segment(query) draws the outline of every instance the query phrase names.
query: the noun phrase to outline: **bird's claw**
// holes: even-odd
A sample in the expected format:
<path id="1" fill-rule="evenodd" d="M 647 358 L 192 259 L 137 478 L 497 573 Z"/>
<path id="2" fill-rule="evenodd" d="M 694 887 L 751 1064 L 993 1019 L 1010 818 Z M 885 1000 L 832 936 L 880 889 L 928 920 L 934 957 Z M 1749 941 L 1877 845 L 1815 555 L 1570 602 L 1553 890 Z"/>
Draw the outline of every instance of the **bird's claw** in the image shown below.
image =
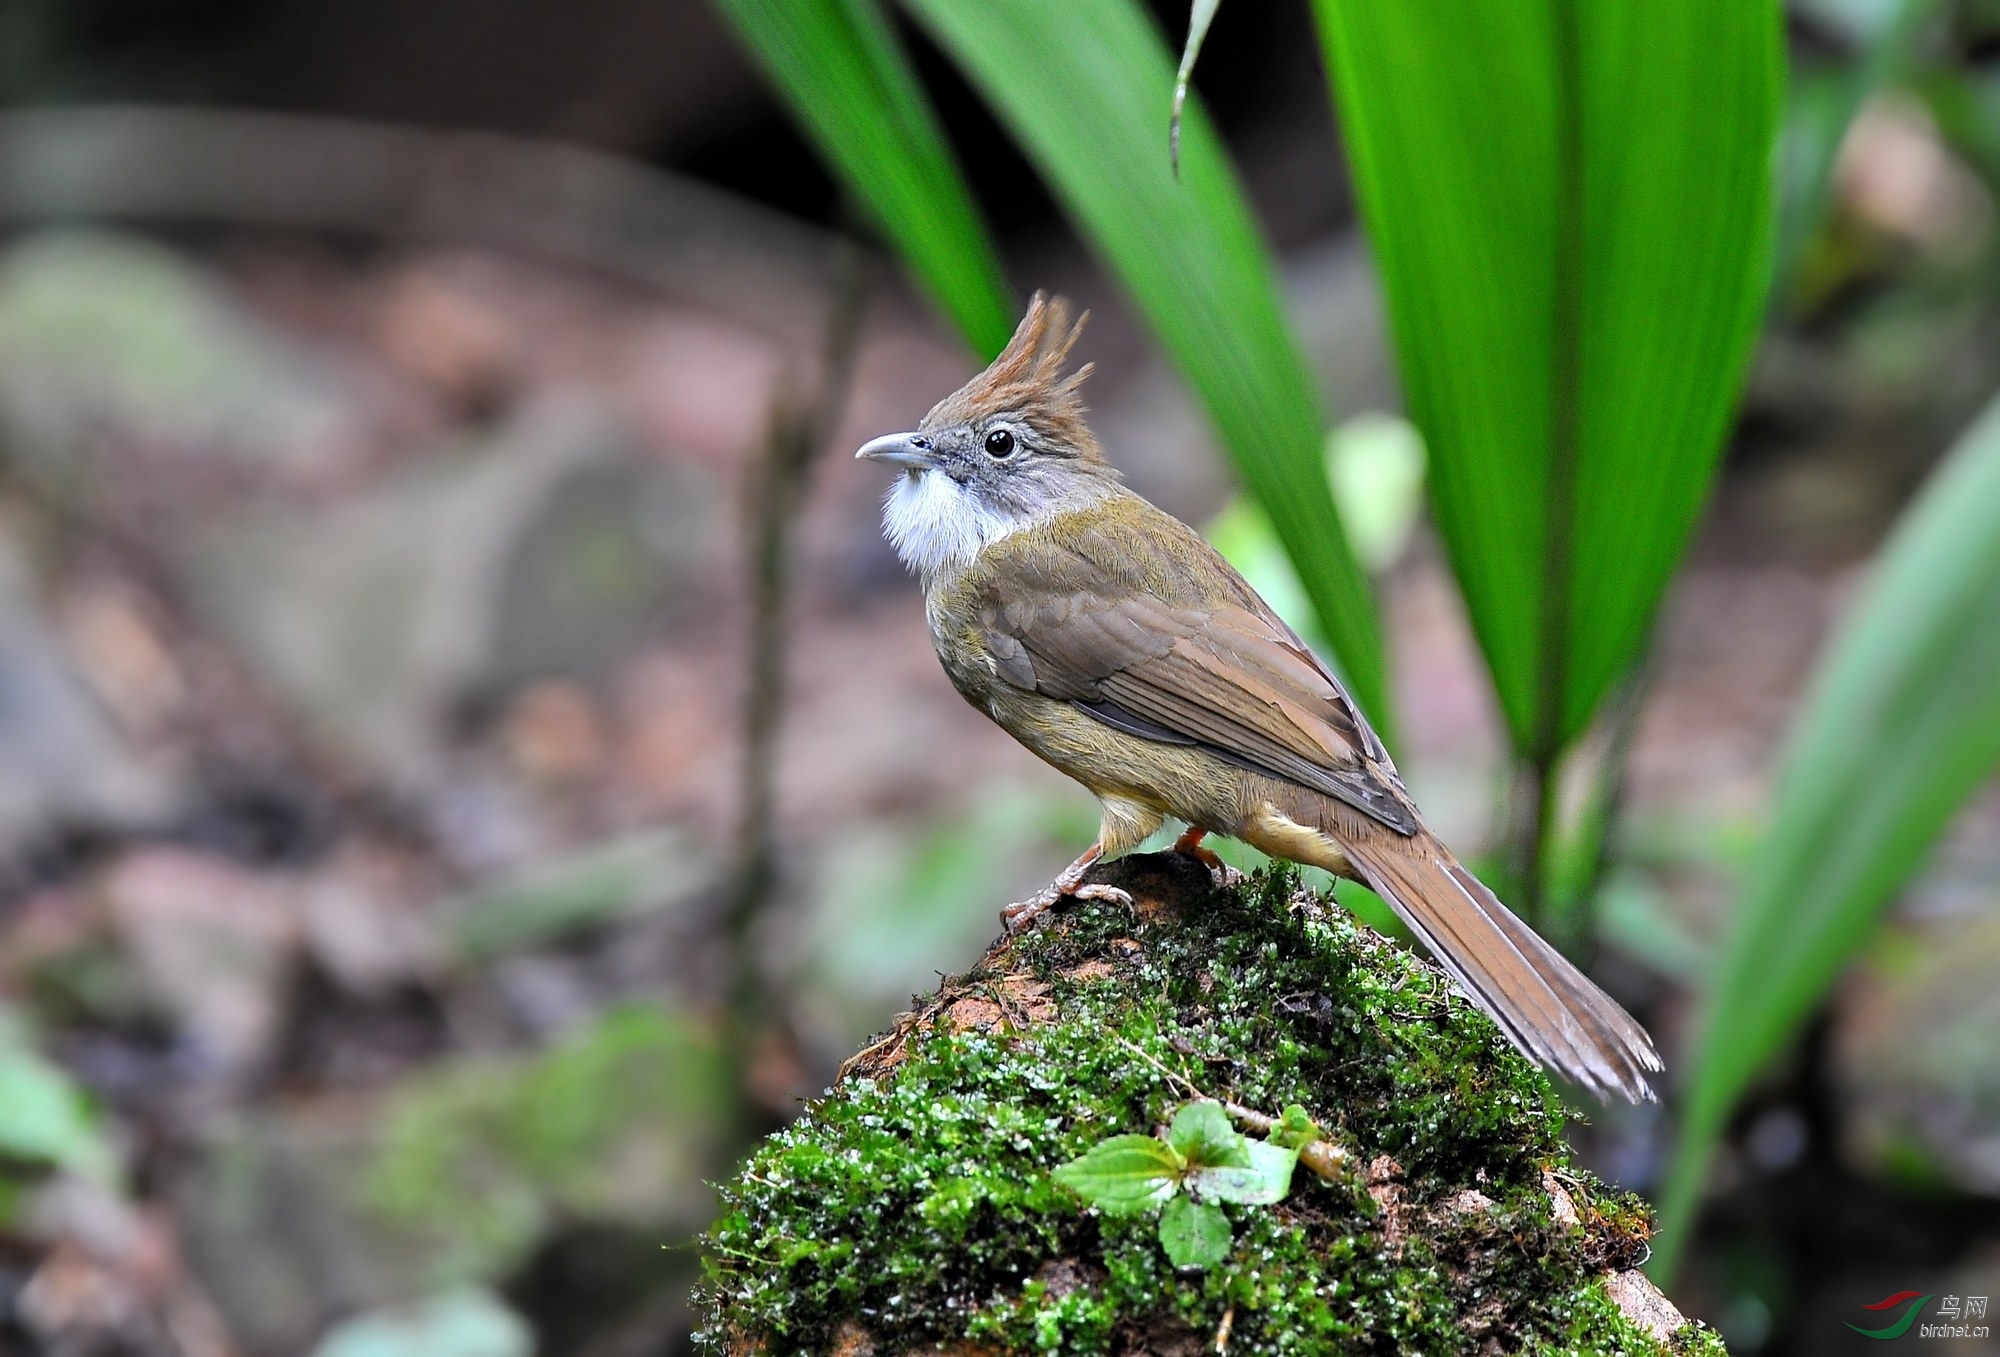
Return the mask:
<path id="1" fill-rule="evenodd" d="M 999 914 L 1006 933 L 1013 934 L 1023 930 L 1038 917 L 1052 907 L 1061 896 L 1053 885 L 1038 891 L 1027 899 L 1004 907 Z"/>
<path id="2" fill-rule="evenodd" d="M 1043 888 L 1026 900 L 1009 905 L 1002 910 L 1000 916 L 1005 930 L 1010 934 L 1021 932 L 1036 919 L 1066 897 L 1080 899 L 1108 901 L 1129 908 L 1134 906 L 1133 896 L 1122 888 L 1102 883 L 1076 884 L 1065 889 L 1059 882 Z"/>

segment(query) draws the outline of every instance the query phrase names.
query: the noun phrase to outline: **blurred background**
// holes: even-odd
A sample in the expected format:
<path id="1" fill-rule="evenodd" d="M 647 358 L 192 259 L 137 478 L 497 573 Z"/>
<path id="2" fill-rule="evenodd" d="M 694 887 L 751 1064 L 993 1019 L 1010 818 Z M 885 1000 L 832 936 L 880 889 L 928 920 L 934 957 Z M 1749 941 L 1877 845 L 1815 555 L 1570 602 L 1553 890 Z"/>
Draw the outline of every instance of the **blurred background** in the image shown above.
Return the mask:
<path id="1" fill-rule="evenodd" d="M 0 1353 L 633 1356 L 685 1352 L 708 1187 L 938 974 L 968 965 L 1017 900 L 1090 841 L 1094 806 L 955 697 L 930 652 L 917 591 L 878 536 L 883 473 L 848 456 L 868 436 L 906 428 L 976 368 L 993 332 L 939 307 L 826 125 L 791 118 L 782 22 L 748 1 L 0 0 Z M 1665 1109 L 1591 1109 L 1576 1138 L 1604 1177 L 1657 1197 L 1682 1164 L 1671 1295 L 1747 1354 L 1835 1351 L 1881 1295 L 2000 1290 L 2000 716 L 2000 553 L 1965 500 L 2000 431 L 1968 432 L 2000 382 L 2000 7 L 1985 0 L 1799 0 L 1783 18 L 1784 86 L 1776 253 L 1712 382 L 1719 430 L 1686 470 L 1693 530 L 1645 640 L 1558 750 L 1514 741 L 1465 601 L 1482 595 L 1429 512 L 1440 455 L 1406 417 L 1390 324 L 1307 4 L 1224 5 L 1200 59 L 1188 180 L 1218 202 L 1212 124 L 1268 247 L 1267 275 L 1324 421 L 1311 440 L 1374 607 L 1399 764 L 1436 827 L 1501 878 L 1660 1037 L 1674 1084 Z M 942 0 L 883 22 L 952 154 L 1012 298 L 1046 287 L 1088 305 L 1093 425 L 1136 489 L 1212 534 L 1298 624 L 1321 636 L 1307 562 L 1237 490 L 1247 457 L 1207 373 L 1198 391 L 1136 264 L 971 68 Z M 1854 846 L 1837 808 L 1785 818 L 1787 749 L 1806 798 L 1877 766 L 1868 743 L 1818 763 L 1805 705 L 1842 636 L 1890 541 L 1933 580 L 1843 653 L 1887 666 L 1943 773 L 1884 768 L 1898 844 L 1840 866 L 1867 898 L 1816 924 L 1810 860 Z M 1814 959 L 1764 1043 L 1730 1055 L 1729 984 L 1786 982 L 1741 960 L 1796 915 Z M 1891 535 L 1954 444 L 1965 473 L 1920 524 Z M 1139 7 L 1164 72 L 1187 31 L 1184 5 Z M 1145 105 L 1147 156 L 1165 161 L 1165 99 Z"/>

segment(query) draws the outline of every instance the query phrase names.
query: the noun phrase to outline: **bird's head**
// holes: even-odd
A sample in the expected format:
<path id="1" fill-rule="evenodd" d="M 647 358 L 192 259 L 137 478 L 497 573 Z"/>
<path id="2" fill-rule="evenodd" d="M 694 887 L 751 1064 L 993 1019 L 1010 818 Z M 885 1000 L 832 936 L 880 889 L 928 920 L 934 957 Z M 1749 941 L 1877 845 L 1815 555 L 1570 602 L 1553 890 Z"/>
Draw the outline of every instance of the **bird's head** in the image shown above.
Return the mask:
<path id="1" fill-rule="evenodd" d="M 1078 389 L 1092 369 L 1088 363 L 1065 376 L 1062 366 L 1088 315 L 1071 322 L 1067 302 L 1037 293 L 1008 345 L 986 370 L 932 408 L 915 431 L 873 439 L 856 456 L 890 464 L 902 472 L 890 489 L 884 511 L 884 531 L 906 564 L 928 576 L 967 562 L 992 541 L 1115 492 L 1119 480 L 1086 425 Z"/>

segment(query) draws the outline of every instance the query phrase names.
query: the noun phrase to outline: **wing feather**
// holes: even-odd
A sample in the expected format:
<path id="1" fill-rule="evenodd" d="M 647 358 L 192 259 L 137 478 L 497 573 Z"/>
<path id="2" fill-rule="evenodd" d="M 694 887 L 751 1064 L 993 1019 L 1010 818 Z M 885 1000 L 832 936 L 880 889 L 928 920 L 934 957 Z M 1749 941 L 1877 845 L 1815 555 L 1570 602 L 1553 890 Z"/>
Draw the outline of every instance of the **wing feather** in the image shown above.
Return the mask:
<path id="1" fill-rule="evenodd" d="M 1146 569 L 1152 562 L 1134 559 L 1132 536 L 1070 525 L 1057 544 L 997 544 L 981 590 L 980 626 L 1005 681 L 1062 700 L 1118 730 L 1163 742 L 1201 745 L 1232 763 L 1336 797 L 1401 835 L 1413 834 L 1418 822 L 1386 753 L 1336 679 L 1303 642 L 1196 533 L 1147 505 L 1154 518 L 1141 538 L 1158 544 L 1160 532 L 1181 537 L 1172 570 Z"/>

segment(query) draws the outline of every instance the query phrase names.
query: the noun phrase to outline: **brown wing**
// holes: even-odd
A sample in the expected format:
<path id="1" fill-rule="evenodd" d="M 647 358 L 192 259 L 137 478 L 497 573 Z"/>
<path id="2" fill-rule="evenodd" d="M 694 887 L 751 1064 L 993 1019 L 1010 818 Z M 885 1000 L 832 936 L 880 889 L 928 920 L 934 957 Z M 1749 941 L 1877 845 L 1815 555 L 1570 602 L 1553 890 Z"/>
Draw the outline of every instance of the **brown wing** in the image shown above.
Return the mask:
<path id="1" fill-rule="evenodd" d="M 1196 533 L 1139 500 L 1135 509 L 1105 521 L 1070 522 L 1054 540 L 1010 552 L 1005 541 L 988 551 L 994 568 L 979 593 L 978 625 L 1007 682 L 1070 703 L 1106 724 L 1142 738 L 1203 747 L 1232 763 L 1336 797 L 1398 833 L 1413 834 L 1418 823 L 1384 750 L 1337 681 L 1302 641 Z M 1133 533 L 1128 516 L 1139 511 L 1148 519 Z"/>

